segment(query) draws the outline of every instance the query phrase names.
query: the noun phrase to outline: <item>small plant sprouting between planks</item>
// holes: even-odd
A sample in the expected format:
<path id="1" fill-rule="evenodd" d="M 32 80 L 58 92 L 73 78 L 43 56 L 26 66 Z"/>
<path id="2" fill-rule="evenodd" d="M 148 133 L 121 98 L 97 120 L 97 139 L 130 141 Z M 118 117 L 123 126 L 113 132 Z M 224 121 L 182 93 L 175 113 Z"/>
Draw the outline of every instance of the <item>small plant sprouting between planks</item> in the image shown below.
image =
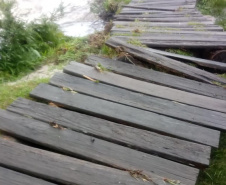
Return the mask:
<path id="1" fill-rule="evenodd" d="M 99 72 L 110 71 L 110 70 L 106 68 L 100 63 L 98 63 L 95 67 Z"/>
<path id="2" fill-rule="evenodd" d="M 137 46 L 142 47 L 147 47 L 147 46 L 141 43 L 142 42 L 136 39 L 132 38 L 128 40 L 127 43 Z"/>
<path id="3" fill-rule="evenodd" d="M 190 51 L 183 49 L 167 49 L 166 51 L 168 52 L 177 54 L 187 56 L 194 56 L 194 54 Z"/>

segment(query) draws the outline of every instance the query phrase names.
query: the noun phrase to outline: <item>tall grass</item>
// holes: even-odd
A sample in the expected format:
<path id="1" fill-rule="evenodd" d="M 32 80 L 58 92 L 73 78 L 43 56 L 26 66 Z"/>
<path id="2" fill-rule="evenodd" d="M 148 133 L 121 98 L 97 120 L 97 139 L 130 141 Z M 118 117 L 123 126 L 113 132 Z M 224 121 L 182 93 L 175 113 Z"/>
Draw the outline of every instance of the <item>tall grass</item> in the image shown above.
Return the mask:
<path id="1" fill-rule="evenodd" d="M 109 21 L 113 16 L 115 14 L 121 10 L 121 6 L 125 4 L 127 4 L 132 0 L 94 0 L 91 4 L 90 8 L 91 12 L 100 15 L 98 16 L 104 20 Z"/>
<path id="2" fill-rule="evenodd" d="M 64 38 L 63 34 L 60 30 L 57 24 L 54 23 L 54 21 L 58 15 L 55 11 L 49 18 L 45 17 L 41 18 L 38 22 L 33 22 L 27 23 L 23 21 L 18 17 L 13 14 L 13 9 L 15 5 L 15 1 L 0 0 L 0 13 L 1 17 L 0 24 L 0 80 L 5 81 L 14 77 L 18 76 L 19 74 L 33 69 L 40 65 L 43 60 L 43 56 L 45 56 L 51 48 L 55 48 L 61 43 Z"/>
<path id="3" fill-rule="evenodd" d="M 216 23 L 220 25 L 226 30 L 226 0 L 199 0 L 198 3 L 198 7 L 202 12 L 204 14 L 212 15 L 217 18 Z"/>

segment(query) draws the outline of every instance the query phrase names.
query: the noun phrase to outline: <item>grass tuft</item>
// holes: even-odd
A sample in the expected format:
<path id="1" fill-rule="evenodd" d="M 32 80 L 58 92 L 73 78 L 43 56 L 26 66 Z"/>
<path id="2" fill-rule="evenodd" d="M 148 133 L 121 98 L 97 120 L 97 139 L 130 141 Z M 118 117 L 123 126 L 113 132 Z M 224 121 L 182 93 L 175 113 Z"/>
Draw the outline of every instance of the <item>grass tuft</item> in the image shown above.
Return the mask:
<path id="1" fill-rule="evenodd" d="M 29 98 L 29 94 L 38 84 L 43 83 L 47 83 L 49 80 L 49 78 L 44 78 L 42 79 L 37 79 L 30 81 L 25 82 L 21 82 L 17 84 L 14 85 L 0 84 L 0 107 L 1 109 L 5 109 L 14 101 L 18 98 L 20 97 Z"/>

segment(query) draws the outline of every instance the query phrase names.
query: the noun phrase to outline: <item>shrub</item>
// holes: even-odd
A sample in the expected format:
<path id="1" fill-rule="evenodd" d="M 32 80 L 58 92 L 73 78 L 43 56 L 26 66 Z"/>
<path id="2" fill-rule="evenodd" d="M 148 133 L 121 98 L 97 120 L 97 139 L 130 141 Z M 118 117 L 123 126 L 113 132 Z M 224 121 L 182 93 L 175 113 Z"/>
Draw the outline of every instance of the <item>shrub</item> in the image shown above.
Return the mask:
<path id="1" fill-rule="evenodd" d="M 212 15 L 216 17 L 217 19 L 216 23 L 220 25 L 225 29 L 226 29 L 226 1 L 224 0 L 199 0 L 198 3 L 198 8 L 203 12 L 201 13 Z"/>
<path id="2" fill-rule="evenodd" d="M 20 73 L 31 70 L 38 66 L 41 62 L 43 58 L 43 54 L 46 54 L 50 48 L 56 47 L 63 39 L 63 35 L 56 24 L 53 22 L 55 14 L 48 18 L 44 17 L 38 22 L 26 23 L 13 14 L 12 10 L 15 4 L 15 1 L 10 1 L 0 0 L 0 14 L 2 18 L 0 21 L 0 78 L 5 79 L 4 80 L 13 76 L 18 76 Z"/>
<path id="3" fill-rule="evenodd" d="M 115 14 L 119 11 L 120 11 L 122 5 L 124 4 L 128 4 L 131 0 L 94 0 L 91 4 L 90 8 L 92 12 L 99 15 L 99 17 L 103 19 L 104 20 L 109 21 L 113 16 Z"/>

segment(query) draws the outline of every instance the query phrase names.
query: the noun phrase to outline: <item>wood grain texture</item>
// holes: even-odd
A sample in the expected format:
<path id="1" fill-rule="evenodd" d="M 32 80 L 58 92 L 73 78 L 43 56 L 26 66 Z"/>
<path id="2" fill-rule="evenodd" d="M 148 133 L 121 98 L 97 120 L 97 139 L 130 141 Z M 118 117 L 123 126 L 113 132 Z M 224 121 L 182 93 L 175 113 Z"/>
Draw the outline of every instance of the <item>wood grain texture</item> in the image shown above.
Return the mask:
<path id="1" fill-rule="evenodd" d="M 155 178 L 162 179 L 164 178 L 177 179 L 181 181 L 185 184 L 195 184 L 195 180 L 198 174 L 198 170 L 173 162 L 157 157 L 146 154 L 126 147 L 111 143 L 100 139 L 67 129 L 61 130 L 51 127 L 48 123 L 35 120 L 11 113 L 4 111 L 0 113 L 1 124 L 0 122 L 0 129 L 6 131 L 11 134 L 28 141 L 33 142 L 48 148 L 52 149 L 61 153 L 67 154 L 71 156 L 80 158 L 97 163 L 102 164 L 116 168 L 126 170 L 136 170 L 141 169 L 151 176 Z M 180 172 L 183 171 L 184 175 Z M 171 168 L 174 168 L 173 172 Z"/>
<path id="2" fill-rule="evenodd" d="M 196 31 L 191 29 L 193 28 L 186 28 L 191 30 L 182 30 L 178 28 L 173 29 L 169 29 L 162 27 L 158 27 L 156 28 L 151 28 L 147 29 L 141 28 L 137 28 L 142 33 L 140 33 L 141 35 L 156 34 L 160 34 L 177 35 L 190 35 L 195 34 L 201 36 L 205 36 L 219 38 L 223 37 L 225 34 L 225 32 L 221 32 L 207 31 Z M 119 28 L 115 26 L 111 29 L 111 33 L 113 34 L 115 33 L 130 34 L 135 32 L 136 28 L 131 27 L 126 28 L 122 27 L 123 28 Z"/>
<path id="3" fill-rule="evenodd" d="M 161 55 L 154 53 L 150 51 L 146 48 L 135 46 L 127 43 L 127 42 L 119 40 L 114 37 L 115 38 L 111 38 L 105 43 L 108 45 L 112 47 L 116 48 L 120 47 L 124 51 L 137 58 L 159 67 L 178 74 L 183 75 L 186 77 L 207 83 L 211 83 L 214 81 L 226 84 L 226 79 L 219 77 L 218 76 L 208 72 L 196 68 L 192 66 L 188 65 L 176 60 L 171 59 Z"/>
<path id="4" fill-rule="evenodd" d="M 89 56 L 85 63 L 89 65 L 95 66 L 99 63 L 107 69 L 115 73 L 122 75 L 140 80 L 157 84 L 164 86 L 170 87 L 176 89 L 182 90 L 184 91 L 207 96 L 214 98 L 225 100 L 226 100 L 226 89 L 223 88 L 218 86 L 204 83 L 195 81 L 161 72 L 160 72 L 150 69 L 129 64 L 123 62 L 110 59 L 92 55 L 94 56 Z"/>
<path id="5" fill-rule="evenodd" d="M 30 176 L 14 171 L 11 170 L 6 168 L 0 167 L 0 184 L 3 185 L 55 185 L 52 183 L 48 182 L 41 179 L 40 179 Z"/>
<path id="6" fill-rule="evenodd" d="M 67 97 L 67 96 L 71 96 L 73 99 L 69 105 L 67 102 L 60 101 L 57 103 L 63 103 L 69 108 L 73 101 L 73 107 L 84 111 L 88 113 L 92 113 L 96 115 L 100 115 L 109 119 L 116 120 L 120 120 L 125 123 L 135 126 L 167 135 L 199 143 L 204 144 L 211 146 L 217 147 L 219 143 L 219 138 L 220 132 L 218 131 L 202 127 L 168 117 L 135 108 L 128 106 L 107 101 L 84 95 L 77 93 L 75 94 L 70 92 L 62 93 L 62 89 L 42 84 L 34 90 L 31 94 L 33 96 L 44 97 L 48 97 L 43 93 L 38 92 L 41 90 L 51 90 L 48 92 L 54 92 L 54 95 Z M 86 101 L 82 101 L 86 99 L 89 100 L 90 104 Z M 207 133 L 209 137 L 205 137 Z M 89 105 L 89 108 L 85 108 Z M 97 107 L 98 104 L 101 107 Z M 50 100 L 54 98 L 50 98 Z"/>
<path id="7" fill-rule="evenodd" d="M 137 180 L 130 176 L 128 172 L 123 172 L 123 171 L 95 164 L 89 162 L 66 156 L 31 147 L 17 143 L 0 139 L 0 146 L 1 150 L 0 155 L 0 164 L 16 170 L 20 172 L 26 172 L 27 174 L 58 183 L 70 185 L 104 185 L 108 184 L 117 185 L 120 183 L 126 185 L 137 185 L 150 184 L 154 185 L 154 183 L 150 182 L 137 181 Z"/>
<path id="8" fill-rule="evenodd" d="M 187 62 L 191 62 L 203 67 L 206 67 L 212 69 L 216 69 L 222 71 L 226 71 L 226 64 L 224 63 L 210 60 L 202 59 L 194 57 L 181 55 L 172 53 L 159 50 L 149 48 L 149 51 L 169 57 L 182 60 L 184 61 L 185 59 Z M 226 34 L 225 37 L 226 39 Z M 226 90 L 225 93 L 226 95 Z"/>
<path id="9" fill-rule="evenodd" d="M 146 82 L 134 79 L 124 76 L 116 74 L 110 72 L 106 72 L 102 73 L 92 67 L 82 64 L 75 62 L 73 62 L 64 68 L 64 72 L 72 75 L 79 76 L 84 78 L 83 75 L 85 75 L 98 80 L 103 83 L 108 84 L 140 93 L 149 95 L 178 102 L 190 105 L 207 109 L 226 113 L 226 101 L 190 93 L 179 90 L 166 87 Z"/>
<path id="10" fill-rule="evenodd" d="M 113 86 L 108 85 L 100 83 L 96 84 L 91 81 L 77 77 L 65 74 L 66 73 L 58 73 L 50 80 L 50 84 L 55 85 L 59 87 L 65 87 L 80 93 L 111 101 L 121 104 L 127 105 L 144 110 L 145 110 L 172 117 L 176 119 L 187 121 L 199 125 L 215 129 L 222 130 L 226 130 L 226 114 L 196 107 L 183 104 L 178 104 L 178 103 L 167 100 L 149 96 Z M 197 132 L 203 133 L 205 135 L 210 135 L 207 133 L 205 134 L 203 128 L 201 128 L 201 132 L 197 130 Z"/>
<path id="11" fill-rule="evenodd" d="M 225 48 L 226 46 L 225 41 L 221 41 L 219 38 L 220 41 L 213 41 L 216 39 L 200 39 L 194 40 L 191 37 L 186 39 L 180 38 L 179 37 L 172 39 L 170 37 L 156 38 L 141 37 L 133 36 L 114 36 L 116 37 L 111 37 L 112 40 L 120 40 L 126 42 L 133 40 L 137 40 L 141 43 L 149 47 L 154 47 L 165 48 L 169 47 L 172 48 L 181 48 L 179 47 L 188 48 L 203 48 L 203 49 L 207 48 L 211 49 L 215 48 L 218 49 Z"/>
<path id="12" fill-rule="evenodd" d="M 191 134 L 186 134 L 187 126 L 183 127 L 181 123 L 179 124 L 175 124 L 175 120 L 170 118 L 166 118 L 162 116 L 157 116 L 153 115 L 154 113 L 149 112 L 118 104 L 95 98 L 83 95 L 78 93 L 76 94 L 70 92 L 66 92 L 59 88 L 43 84 L 40 84 L 33 92 L 32 90 L 31 96 L 37 98 L 44 100 L 44 101 L 53 102 L 65 108 L 82 112 L 87 114 L 96 116 L 104 118 L 108 120 L 126 124 L 135 127 L 142 128 L 148 130 L 153 130 L 162 125 L 162 133 L 178 137 L 180 134 L 182 138 L 185 138 L 185 134 L 190 135 Z M 206 146 L 190 142 L 186 144 L 181 144 L 185 141 L 174 138 L 153 133 L 154 138 L 156 138 L 155 143 L 153 143 L 154 139 L 152 141 L 153 146 L 151 150 L 156 152 L 156 153 L 160 151 L 169 153 L 170 148 L 175 148 L 171 151 L 173 155 L 176 155 L 174 160 L 176 160 L 177 156 L 183 156 L 183 161 L 186 157 L 190 158 L 194 155 L 187 153 L 194 151 L 193 146 L 198 150 L 200 150 L 205 153 L 206 157 L 200 160 L 208 161 L 209 157 L 207 157 L 210 149 Z M 182 155 L 177 155 L 176 152 L 174 151 L 176 148 L 184 152 L 186 147 L 191 148 L 187 150 L 186 154 Z M 172 129 L 175 127 L 176 131 Z M 163 157 L 169 157 L 168 153 L 168 155 Z M 167 140 L 169 144 L 166 144 Z M 195 160 L 199 159 L 195 157 Z M 178 146 L 175 145 L 177 142 Z M 45 91 L 49 93 L 45 93 Z M 217 137 L 219 138 L 219 134 Z M 194 139 L 194 137 L 190 139 Z M 161 155 L 160 153 L 157 155 Z"/>

